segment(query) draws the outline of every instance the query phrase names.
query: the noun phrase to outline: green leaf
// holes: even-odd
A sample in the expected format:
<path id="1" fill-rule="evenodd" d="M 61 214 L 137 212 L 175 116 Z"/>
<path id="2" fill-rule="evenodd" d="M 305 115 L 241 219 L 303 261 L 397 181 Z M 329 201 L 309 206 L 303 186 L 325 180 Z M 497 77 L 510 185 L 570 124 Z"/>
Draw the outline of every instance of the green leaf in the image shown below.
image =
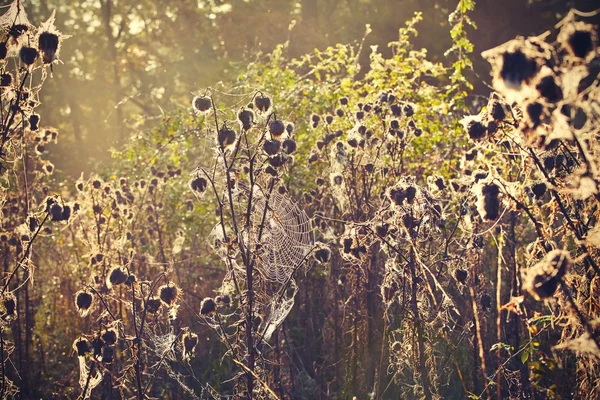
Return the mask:
<path id="1" fill-rule="evenodd" d="M 520 358 L 522 363 L 525 364 L 528 360 L 530 356 L 530 352 L 531 352 L 530 348 L 526 348 L 521 354 L 521 356 Z"/>

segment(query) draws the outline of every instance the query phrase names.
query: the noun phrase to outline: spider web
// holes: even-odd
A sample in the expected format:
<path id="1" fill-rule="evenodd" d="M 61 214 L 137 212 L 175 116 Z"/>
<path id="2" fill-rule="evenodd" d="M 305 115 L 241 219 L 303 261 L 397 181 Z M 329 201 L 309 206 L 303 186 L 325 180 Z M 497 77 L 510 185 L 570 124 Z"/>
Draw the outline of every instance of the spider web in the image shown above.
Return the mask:
<path id="1" fill-rule="evenodd" d="M 298 288 L 292 275 L 305 264 L 313 249 L 313 240 L 310 220 L 304 211 L 294 202 L 286 196 L 274 191 L 267 193 L 258 184 L 252 191 L 252 204 L 250 226 L 241 234 L 244 247 L 250 246 L 257 256 L 255 266 L 273 291 L 258 293 L 256 299 L 256 312 L 264 317 L 259 330 L 264 340 L 267 341 L 293 308 L 295 296 Z M 223 232 L 223 225 L 217 223 L 206 240 L 218 256 L 226 263 L 231 263 L 233 274 L 244 280 L 246 270 L 236 262 L 237 246 L 228 247 Z M 246 199 L 250 196 L 250 189 L 241 182 L 236 188 Z M 226 229 L 229 238 L 233 233 Z"/>
<path id="2" fill-rule="evenodd" d="M 27 15 L 24 8 L 21 4 L 21 0 L 14 0 L 8 7 L 7 5 L 7 10 L 0 17 L 0 28 L 7 29 L 14 25 L 30 25 Z"/>
<path id="3" fill-rule="evenodd" d="M 251 239 L 257 250 L 257 268 L 268 280 L 282 284 L 287 283 L 292 275 L 304 262 L 312 249 L 311 225 L 306 213 L 284 195 L 274 192 L 269 195 L 259 189 L 254 191 L 253 199 L 254 207 L 252 211 L 252 224 L 250 232 Z M 262 222 L 264 216 L 264 227 Z"/>

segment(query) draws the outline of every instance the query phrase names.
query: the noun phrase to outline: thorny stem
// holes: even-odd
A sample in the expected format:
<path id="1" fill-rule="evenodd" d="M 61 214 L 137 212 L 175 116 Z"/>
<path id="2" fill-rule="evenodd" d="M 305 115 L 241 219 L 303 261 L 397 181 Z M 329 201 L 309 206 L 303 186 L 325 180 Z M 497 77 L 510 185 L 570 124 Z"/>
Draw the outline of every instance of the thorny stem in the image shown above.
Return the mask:
<path id="1" fill-rule="evenodd" d="M 411 298 L 411 305 L 414 322 L 417 332 L 419 357 L 421 380 L 423 385 L 423 389 L 425 393 L 425 398 L 428 400 L 432 399 L 429 382 L 429 376 L 425 360 L 425 351 L 424 334 L 417 303 L 417 281 L 415 263 L 415 257 L 414 255 L 415 251 L 413 247 L 411 247 L 409 265 L 412 283 L 411 288 L 412 293 Z"/>
<path id="2" fill-rule="evenodd" d="M 241 246 L 235 212 L 231 184 L 232 183 L 230 169 L 233 165 L 235 158 L 232 161 L 230 166 L 228 166 L 226 154 L 226 151 L 223 146 L 219 143 L 220 154 L 223 160 L 224 167 L 226 175 L 226 182 L 229 205 L 230 206 L 231 218 L 234 229 L 235 236 L 239 246 L 242 253 L 242 256 L 245 260 L 245 255 Z M 211 94 L 211 104 L 213 109 L 213 113 L 216 131 L 218 140 L 219 128 L 216 106 Z"/>
<path id="3" fill-rule="evenodd" d="M 469 291 L 471 299 L 473 313 L 473 317 L 475 324 L 474 328 L 477 341 L 478 349 L 478 353 L 481 364 L 481 368 L 484 379 L 487 383 L 489 380 L 487 373 L 487 368 L 485 360 L 485 355 L 484 346 L 481 333 L 481 323 L 479 318 L 479 314 L 474 290 L 473 285 L 469 285 Z M 486 386 L 486 393 L 488 398 L 491 398 L 489 390 L 489 386 Z"/>
<path id="4" fill-rule="evenodd" d="M 10 117 L 7 115 L 8 122 L 4 124 L 4 128 L 2 132 L 2 142 L 0 145 L 0 153 L 1 155 L 5 144 L 8 140 L 8 132 L 11 126 L 15 116 L 17 113 L 18 109 L 16 108 L 11 112 Z M 18 105 L 21 99 L 22 90 L 26 80 L 29 76 L 30 72 L 31 71 L 27 70 L 21 82 L 14 105 Z"/>
<path id="5" fill-rule="evenodd" d="M 10 282 L 24 262 L 29 255 L 31 251 L 32 246 L 39 233 L 43 227 L 49 216 L 49 212 L 46 212 L 45 217 L 39 225 L 36 231 L 29 242 L 23 255 L 10 275 L 7 280 L 2 290 L 1 294 L 4 294 L 9 286 Z"/>
<path id="6" fill-rule="evenodd" d="M 561 212 L 566 220 L 569 227 L 580 243 L 579 244 L 580 251 L 584 252 L 586 262 L 593 268 L 596 274 L 600 275 L 600 268 L 592 257 L 590 256 L 586 245 L 582 243 L 583 238 L 570 217 L 567 210 L 558 193 L 556 190 L 551 189 L 551 192 L 561 211 Z M 550 177 L 532 148 L 529 148 L 529 151 L 538 168 L 550 183 L 554 184 L 554 180 Z"/>
<path id="7" fill-rule="evenodd" d="M 4 337 L 3 335 L 4 331 L 4 327 L 0 328 L 0 361 L 1 381 L 0 394 L 0 398 L 4 399 L 5 385 L 5 375 L 4 354 Z"/>
<path id="8" fill-rule="evenodd" d="M 246 259 L 247 300 L 246 325 L 246 341 L 248 356 L 247 388 L 249 399 L 252 399 L 253 394 L 254 376 L 255 351 L 253 333 L 253 303 L 254 299 L 253 286 L 253 268 L 258 252 L 256 248 L 251 261 Z M 276 179 L 272 179 L 269 186 L 269 190 L 265 201 L 265 205 L 257 238 L 257 246 L 260 246 L 265 224 L 266 217 L 269 207 L 269 202 Z"/>
<path id="9" fill-rule="evenodd" d="M 203 168 L 199 168 L 205 175 L 210 183 L 219 206 L 219 214 L 220 222 L 222 229 L 223 236 L 224 242 L 228 244 L 229 240 L 225 227 L 224 218 L 223 203 L 219 197 L 214 181 Z M 236 277 L 231 258 L 226 256 L 228 262 L 227 264 L 236 288 L 237 293 L 241 298 L 241 290 Z"/>
<path id="10" fill-rule="evenodd" d="M 585 330 L 596 345 L 599 350 L 600 348 L 600 335 L 595 333 L 592 327 L 577 305 L 571 294 L 569 289 L 564 281 L 560 279 L 561 288 L 568 300 L 571 306 L 574 310 L 577 317 L 579 321 L 583 326 Z"/>
<path id="11" fill-rule="evenodd" d="M 135 281 L 132 285 L 132 304 L 133 322 L 136 339 L 135 339 L 137 346 L 137 354 L 135 363 L 135 367 L 137 390 L 137 399 L 140 400 L 143 398 L 142 386 L 141 371 L 141 336 L 140 331 L 138 331 L 137 325 L 135 320 L 136 310 L 135 285 Z"/>

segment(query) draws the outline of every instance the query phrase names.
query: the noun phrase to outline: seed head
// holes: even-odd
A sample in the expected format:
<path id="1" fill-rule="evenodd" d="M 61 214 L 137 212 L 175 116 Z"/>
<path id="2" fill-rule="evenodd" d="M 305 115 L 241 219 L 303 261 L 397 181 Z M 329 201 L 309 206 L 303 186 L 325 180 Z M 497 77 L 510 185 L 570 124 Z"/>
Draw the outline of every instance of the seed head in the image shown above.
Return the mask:
<path id="1" fill-rule="evenodd" d="M 60 204 L 56 203 L 53 203 L 50 207 L 50 216 L 52 221 L 62 221 L 63 219 L 63 208 Z"/>
<path id="2" fill-rule="evenodd" d="M 296 143 L 293 139 L 289 139 L 289 138 L 285 140 L 284 141 L 282 145 L 284 153 L 291 154 L 295 152 L 297 147 Z"/>
<path id="3" fill-rule="evenodd" d="M 286 155 L 282 154 L 278 154 L 268 158 L 268 163 L 273 167 L 277 168 L 281 167 L 288 161 L 288 157 Z"/>
<path id="4" fill-rule="evenodd" d="M 17 315 L 17 303 L 15 295 L 11 292 L 6 292 L 2 297 L 2 309 L 0 313 L 1 318 L 6 321 L 7 320 L 12 320 L 16 319 Z"/>
<path id="5" fill-rule="evenodd" d="M 490 296 L 486 293 L 483 293 L 480 300 L 482 308 L 485 311 L 489 310 L 491 308 L 492 300 Z"/>
<path id="6" fill-rule="evenodd" d="M 468 274 L 466 270 L 460 269 L 456 269 L 454 272 L 454 276 L 457 281 L 462 284 L 464 284 L 465 283 L 468 276 Z"/>
<path id="7" fill-rule="evenodd" d="M 539 301 L 553 296 L 562 279 L 571 268 L 573 263 L 568 252 L 563 250 L 556 249 L 551 251 L 538 263 L 527 271 L 526 277 L 524 280 L 524 287 L 535 299 Z"/>
<path id="8" fill-rule="evenodd" d="M 197 334 L 188 331 L 182 336 L 183 356 L 184 359 L 189 359 L 194 353 L 196 347 L 198 343 L 198 338 Z"/>
<path id="9" fill-rule="evenodd" d="M 389 232 L 389 224 L 384 222 L 375 226 L 375 231 L 378 236 L 383 238 L 387 236 Z"/>
<path id="10" fill-rule="evenodd" d="M 128 276 L 121 266 L 114 266 L 110 271 L 108 275 L 107 284 L 108 287 L 116 286 L 125 283 L 128 277 Z"/>
<path id="11" fill-rule="evenodd" d="M 127 278 L 125 282 L 125 285 L 129 287 L 131 287 L 137 280 L 136 275 L 134 274 L 130 274 Z"/>
<path id="12" fill-rule="evenodd" d="M 541 198 L 545 193 L 547 189 L 547 187 L 545 183 L 543 182 L 539 182 L 541 183 L 534 184 L 531 188 L 532 191 L 536 198 Z"/>
<path id="13" fill-rule="evenodd" d="M 32 113 L 29 117 L 29 118 L 30 129 L 33 131 L 37 131 L 39 128 L 40 115 L 35 113 Z"/>
<path id="14" fill-rule="evenodd" d="M 17 39 L 23 35 L 25 33 L 29 31 L 29 27 L 27 25 L 23 24 L 15 24 L 10 27 L 8 34 L 15 39 Z"/>
<path id="15" fill-rule="evenodd" d="M 219 130 L 218 134 L 218 138 L 219 144 L 222 149 L 228 148 L 234 144 L 236 140 L 236 135 L 235 131 L 229 128 L 225 125 L 222 125 L 224 126 Z"/>
<path id="16" fill-rule="evenodd" d="M 156 313 L 159 309 L 161 305 L 161 301 L 160 298 L 156 297 L 150 297 L 146 302 L 146 308 L 147 312 L 154 313 Z"/>
<path id="17" fill-rule="evenodd" d="M 269 122 L 269 131 L 272 137 L 274 138 L 278 138 L 282 136 L 286 130 L 285 124 L 280 120 L 273 120 Z"/>
<path id="18" fill-rule="evenodd" d="M 548 76 L 543 77 L 536 86 L 536 88 L 542 97 L 551 103 L 556 103 L 563 99 L 563 94 L 562 89 L 556 82 L 555 78 L 551 75 L 546 75 Z"/>
<path id="19" fill-rule="evenodd" d="M 348 99 L 347 97 L 343 97 L 339 99 L 340 104 L 344 106 L 348 104 Z"/>
<path id="20" fill-rule="evenodd" d="M 165 306 L 170 307 L 174 305 L 179 295 L 179 289 L 176 285 L 172 283 L 168 283 L 160 287 L 158 291 L 160 300 L 162 301 Z"/>
<path id="21" fill-rule="evenodd" d="M 10 87 L 13 81 L 13 77 L 11 73 L 9 72 L 7 72 L 0 75 L 0 87 Z"/>
<path id="22" fill-rule="evenodd" d="M 42 55 L 43 62 L 46 64 L 52 63 L 55 59 L 56 55 L 59 45 L 60 40 L 57 34 L 45 31 L 41 33 L 38 39 L 38 47 Z"/>
<path id="23" fill-rule="evenodd" d="M 466 128 L 470 138 L 474 140 L 479 140 L 485 137 L 487 130 L 486 126 L 484 126 L 480 121 L 474 120 L 470 120 L 472 121 L 469 121 Z"/>
<path id="24" fill-rule="evenodd" d="M 493 121 L 489 121 L 487 125 L 487 133 L 491 135 L 497 132 L 498 128 L 498 124 L 496 121 L 492 120 Z"/>
<path id="25" fill-rule="evenodd" d="M 231 300 L 229 295 L 220 295 L 215 297 L 215 302 L 219 304 L 221 304 L 227 307 L 230 305 L 231 301 Z"/>
<path id="26" fill-rule="evenodd" d="M 114 347 L 104 346 L 102 350 L 102 357 L 101 361 L 104 363 L 112 363 L 114 354 Z"/>
<path id="27" fill-rule="evenodd" d="M 202 300 L 200 310 L 200 314 L 203 315 L 208 315 L 215 311 L 216 310 L 216 306 L 215 302 L 212 298 L 208 297 L 207 297 Z"/>
<path id="28" fill-rule="evenodd" d="M 288 135 L 291 135 L 293 133 L 294 129 L 295 129 L 294 124 L 291 123 L 287 123 L 286 128 L 286 133 L 287 131 Z"/>
<path id="29" fill-rule="evenodd" d="M 84 356 L 91 351 L 91 346 L 89 341 L 84 337 L 81 336 L 75 340 L 73 344 L 73 348 L 77 353 L 78 357 L 82 357 Z"/>
<path id="30" fill-rule="evenodd" d="M 482 186 L 481 190 L 480 209 L 483 218 L 487 220 L 496 220 L 499 215 L 499 187 L 495 184 L 487 184 Z"/>
<path id="31" fill-rule="evenodd" d="M 342 175 L 338 174 L 335 174 L 333 177 L 333 181 L 335 185 L 341 185 L 343 181 L 343 179 Z"/>
<path id="32" fill-rule="evenodd" d="M 75 302 L 77 310 L 82 317 L 84 317 L 88 314 L 90 310 L 92 305 L 93 305 L 94 297 L 92 293 L 86 290 L 81 290 L 76 293 Z"/>
<path id="33" fill-rule="evenodd" d="M 331 257 L 331 252 L 330 248 L 323 245 L 318 246 L 313 253 L 313 255 L 316 261 L 320 263 L 324 263 L 329 261 Z"/>
<path id="34" fill-rule="evenodd" d="M 267 96 L 261 94 L 257 96 L 256 96 L 254 101 L 257 109 L 262 112 L 267 112 L 271 105 L 271 99 Z"/>
<path id="35" fill-rule="evenodd" d="M 503 106 L 502 105 L 499 101 L 495 101 L 491 104 L 490 109 L 490 114 L 492 118 L 496 121 L 502 121 L 506 118 L 506 113 Z"/>
<path id="36" fill-rule="evenodd" d="M 94 352 L 93 351 L 94 356 L 98 356 L 101 355 L 102 351 L 103 346 L 104 348 L 104 342 L 99 338 L 101 337 L 97 337 L 93 339 L 90 344 Z"/>
<path id="37" fill-rule="evenodd" d="M 516 51 L 503 53 L 502 60 L 502 67 L 500 71 L 500 76 L 508 88 L 509 87 L 513 87 L 520 89 L 523 82 L 528 82 L 537 72 L 537 65 L 535 60 L 528 58 L 521 50 L 517 49 Z"/>
<path id="38" fill-rule="evenodd" d="M 541 121 L 541 117 L 544 110 L 544 108 L 542 104 L 538 102 L 533 102 L 526 105 L 526 112 L 528 119 L 531 124 L 531 128 L 535 128 L 540 125 Z"/>
<path id="39" fill-rule="evenodd" d="M 251 128 L 254 122 L 254 114 L 251 110 L 245 109 L 247 110 L 243 110 L 238 114 L 238 118 L 241 123 L 244 130 L 247 130 Z"/>
<path id="40" fill-rule="evenodd" d="M 196 192 L 201 193 L 205 192 L 207 187 L 208 181 L 203 177 L 198 177 L 191 179 L 188 184 L 191 189 Z"/>
<path id="41" fill-rule="evenodd" d="M 274 140 L 266 140 L 263 145 L 263 149 L 267 154 L 272 156 L 273 155 L 277 154 L 279 151 L 281 146 L 281 142 L 277 140 L 273 139 Z"/>
<path id="42" fill-rule="evenodd" d="M 212 105 L 212 101 L 210 97 L 206 96 L 197 96 L 193 98 L 192 104 L 194 109 L 199 112 L 205 112 L 211 109 Z"/>
<path id="43" fill-rule="evenodd" d="M 25 65 L 29 66 L 35 63 L 39 56 L 38 50 L 32 47 L 23 46 L 20 51 L 19 54 L 21 60 Z"/>
<path id="44" fill-rule="evenodd" d="M 587 59 L 595 50 L 597 45 L 597 35 L 593 26 L 583 22 L 576 22 L 564 25 L 559 34 L 558 39 L 572 56 L 583 59 Z"/>
<path id="45" fill-rule="evenodd" d="M 107 329 L 102 333 L 101 337 L 104 343 L 110 346 L 115 344 L 117 340 L 118 337 L 116 329 L 113 327 Z"/>
<path id="46" fill-rule="evenodd" d="M 350 237 L 343 237 L 342 240 L 343 251 L 345 254 L 349 254 L 351 251 L 353 246 L 354 240 Z"/>

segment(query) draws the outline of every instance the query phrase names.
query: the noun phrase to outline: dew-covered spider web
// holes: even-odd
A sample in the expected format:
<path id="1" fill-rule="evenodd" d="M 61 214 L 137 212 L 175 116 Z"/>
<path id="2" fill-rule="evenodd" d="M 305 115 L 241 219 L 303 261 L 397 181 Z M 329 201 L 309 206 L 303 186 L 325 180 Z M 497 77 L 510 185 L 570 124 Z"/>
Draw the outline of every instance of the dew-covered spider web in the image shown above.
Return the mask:
<path id="1" fill-rule="evenodd" d="M 300 209 L 297 205 L 284 195 L 274 192 L 269 195 L 259 190 L 255 190 L 253 202 L 251 234 L 252 242 L 257 251 L 257 267 L 266 279 L 282 284 L 287 283 L 292 274 L 305 262 L 312 249 L 312 239 L 310 221 L 304 211 Z"/>
<path id="2" fill-rule="evenodd" d="M 15 0 L 9 5 L 4 7 L 0 7 L 0 13 L 3 13 L 0 17 L 0 28 L 7 29 L 14 25 L 30 25 L 29 21 L 21 0 Z"/>
<path id="3" fill-rule="evenodd" d="M 313 240 L 310 220 L 304 211 L 288 197 L 274 189 L 270 192 L 257 184 L 252 191 L 252 203 L 250 225 L 241 234 L 242 248 L 251 248 L 250 259 L 255 258 L 255 267 L 260 273 L 270 290 L 255 294 L 256 313 L 261 316 L 261 323 L 258 331 L 264 340 L 268 341 L 275 330 L 284 320 L 293 307 L 297 286 L 293 278 L 294 273 L 306 265 L 313 248 Z M 246 270 L 239 262 L 238 246 L 232 243 L 233 232 L 231 228 L 225 228 L 219 223 L 214 228 L 207 238 L 209 243 L 215 252 L 228 266 L 240 281 L 244 281 Z M 247 201 L 250 195 L 249 187 L 239 183 L 235 192 Z M 246 209 L 246 204 L 243 200 L 239 206 L 243 213 Z M 227 234 L 227 241 L 225 238 L 224 229 Z"/>

